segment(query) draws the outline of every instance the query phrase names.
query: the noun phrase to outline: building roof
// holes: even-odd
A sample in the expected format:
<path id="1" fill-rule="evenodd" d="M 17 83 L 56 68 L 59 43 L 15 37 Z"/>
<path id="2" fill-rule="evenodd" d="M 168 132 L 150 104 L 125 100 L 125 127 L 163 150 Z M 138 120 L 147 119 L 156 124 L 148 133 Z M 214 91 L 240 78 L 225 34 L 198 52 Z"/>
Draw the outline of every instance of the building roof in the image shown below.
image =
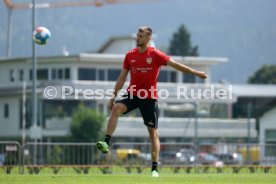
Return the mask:
<path id="1" fill-rule="evenodd" d="M 240 97 L 276 97 L 276 85 L 266 85 L 246 84 L 233 84 L 233 93 Z"/>
<path id="2" fill-rule="evenodd" d="M 54 62 L 52 61 L 59 62 L 65 62 L 79 60 L 77 59 L 81 56 L 77 55 L 73 55 L 69 56 L 41 56 L 37 57 L 37 61 L 40 63 L 41 62 Z M 3 57 L 1 58 L 0 59 L 0 64 L 3 63 L 11 63 L 16 62 L 14 63 L 21 62 L 30 62 L 32 61 L 32 57 L 13 57 L 7 58 Z"/>
<path id="3" fill-rule="evenodd" d="M 135 45 L 135 37 L 133 36 L 115 36 L 117 37 L 112 37 L 107 40 L 97 51 L 97 53 L 105 53 L 108 48 L 112 46 L 114 46 L 112 45 L 117 43 L 115 42 L 122 41 L 126 41 L 131 44 L 128 44 L 133 46 L 127 50 L 129 50 L 135 46 L 134 43 Z M 124 53 L 123 51 L 122 53 Z"/>
<path id="4" fill-rule="evenodd" d="M 229 62 L 227 58 L 207 57 L 191 57 L 193 56 L 188 57 L 176 56 L 172 56 L 173 59 L 181 63 L 191 65 L 202 65 L 202 66 L 218 64 L 223 63 Z M 103 54 L 95 53 L 82 53 L 78 56 L 80 57 L 80 61 L 85 61 L 89 62 L 93 61 L 110 62 L 119 62 L 121 63 L 123 61 L 125 54 L 115 54 L 107 53 Z"/>

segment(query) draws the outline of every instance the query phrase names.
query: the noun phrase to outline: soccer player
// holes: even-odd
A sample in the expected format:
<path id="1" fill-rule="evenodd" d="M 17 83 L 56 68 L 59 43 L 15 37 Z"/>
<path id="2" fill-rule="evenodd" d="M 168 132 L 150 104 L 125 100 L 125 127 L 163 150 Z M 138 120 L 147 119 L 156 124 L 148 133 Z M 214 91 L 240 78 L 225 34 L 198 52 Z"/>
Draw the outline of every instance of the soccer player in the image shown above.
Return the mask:
<path id="1" fill-rule="evenodd" d="M 98 141 L 95 146 L 104 153 L 109 153 L 109 142 L 113 133 L 116 128 L 119 115 L 125 114 L 137 108 L 139 108 L 145 124 L 147 127 L 151 144 L 151 148 L 152 168 L 151 173 L 154 178 L 159 176 L 157 168 L 160 148 L 160 144 L 158 132 L 158 117 L 157 94 L 156 85 L 159 73 L 160 67 L 164 65 L 168 65 L 173 68 L 182 72 L 193 74 L 203 79 L 207 77 L 205 72 L 195 70 L 187 66 L 177 62 L 162 52 L 152 47 L 148 47 L 148 43 L 151 39 L 152 31 L 151 27 L 143 26 L 138 29 L 136 41 L 136 47 L 128 52 L 127 53 L 124 60 L 123 67 L 115 85 L 114 92 L 114 98 L 111 98 L 108 105 L 111 111 L 110 119 L 109 118 L 104 141 Z M 120 99 L 115 101 L 118 92 L 123 86 L 130 71 L 130 83 L 127 89 L 127 94 Z"/>

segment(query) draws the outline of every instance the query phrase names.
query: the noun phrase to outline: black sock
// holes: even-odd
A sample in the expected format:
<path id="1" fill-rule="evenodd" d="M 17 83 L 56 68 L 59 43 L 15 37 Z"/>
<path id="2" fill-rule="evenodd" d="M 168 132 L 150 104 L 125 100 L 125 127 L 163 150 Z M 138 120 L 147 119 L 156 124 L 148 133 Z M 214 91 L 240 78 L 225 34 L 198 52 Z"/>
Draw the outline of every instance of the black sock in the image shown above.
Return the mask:
<path id="1" fill-rule="evenodd" d="M 109 146 L 109 142 L 111 138 L 111 136 L 109 135 L 105 135 L 105 140 L 104 140 Z"/>
<path id="2" fill-rule="evenodd" d="M 155 170 L 157 171 L 158 162 L 152 162 L 152 171 Z"/>

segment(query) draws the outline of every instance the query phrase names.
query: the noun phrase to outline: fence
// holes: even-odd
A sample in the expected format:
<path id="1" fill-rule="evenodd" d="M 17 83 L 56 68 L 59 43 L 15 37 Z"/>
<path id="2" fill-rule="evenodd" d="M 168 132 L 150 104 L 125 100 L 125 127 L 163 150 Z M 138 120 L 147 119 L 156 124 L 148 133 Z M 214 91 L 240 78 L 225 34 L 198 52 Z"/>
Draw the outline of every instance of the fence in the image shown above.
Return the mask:
<path id="1" fill-rule="evenodd" d="M 11 171 L 13 167 L 17 167 L 20 168 L 21 164 L 21 145 L 17 142 L 5 141 L 1 141 L 0 144 L 0 166 L 4 169 L 6 173 L 11 173 Z"/>
<path id="2" fill-rule="evenodd" d="M 52 172 L 56 174 L 60 172 L 62 168 L 72 168 L 77 173 L 87 173 L 93 169 L 97 170 L 101 173 L 129 173 L 134 172 L 141 173 L 150 167 L 151 163 L 150 143 L 116 143 L 111 146 L 109 154 L 103 154 L 98 151 L 94 143 L 46 143 L 42 142 L 36 143 L 31 142 L 21 145 L 17 142 L 0 142 L 0 166 L 4 169 L 5 173 L 11 173 L 14 167 L 15 172 L 24 173 L 37 174 L 41 172 L 43 168 L 51 168 Z M 261 168 L 262 172 L 268 172 L 276 166 L 276 144 L 270 144 L 263 145 L 257 144 L 202 144 L 196 145 L 192 143 L 161 143 L 161 149 L 159 159 L 160 165 L 160 169 L 164 170 L 168 169 L 176 173 L 182 169 L 187 173 L 192 171 L 199 172 L 209 172 L 209 168 L 215 168 L 216 172 L 222 172 L 224 168 L 231 168 L 233 172 L 239 172 L 242 168 L 247 167 L 251 173 Z"/>

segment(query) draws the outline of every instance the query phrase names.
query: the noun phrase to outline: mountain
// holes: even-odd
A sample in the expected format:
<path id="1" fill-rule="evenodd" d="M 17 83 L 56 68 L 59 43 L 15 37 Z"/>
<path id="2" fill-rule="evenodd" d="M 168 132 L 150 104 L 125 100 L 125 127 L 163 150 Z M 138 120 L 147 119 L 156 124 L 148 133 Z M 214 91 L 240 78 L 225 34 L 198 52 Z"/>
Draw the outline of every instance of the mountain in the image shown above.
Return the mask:
<path id="1" fill-rule="evenodd" d="M 264 64 L 276 64 L 276 0 L 165 0 L 148 1 L 150 2 L 117 4 L 107 5 L 100 7 L 84 7 L 56 9 L 37 9 L 37 25 L 48 27 L 52 34 L 52 38 L 49 44 L 42 47 L 38 47 L 38 55 L 61 55 L 64 45 L 71 54 L 76 54 L 87 51 L 95 51 L 107 40 L 113 36 L 118 36 L 134 34 L 139 26 L 144 25 L 148 25 L 152 27 L 156 35 L 155 41 L 158 48 L 167 48 L 172 35 L 178 28 L 181 24 L 185 24 L 191 33 L 192 39 L 192 43 L 199 46 L 199 52 L 200 56 L 214 57 L 225 57 L 229 58 L 229 62 L 225 64 L 221 64 L 213 67 L 212 72 L 212 81 L 217 82 L 221 80 L 226 80 L 232 83 L 245 83 L 247 79 L 256 70 Z M 32 32 L 31 15 L 31 10 L 17 10 L 13 11 L 12 56 L 18 57 L 23 56 L 31 56 L 31 36 Z M 3 3 L 0 3 L 0 57 L 6 56 L 6 49 L 8 12 Z M 13 2 L 27 2 L 20 0 L 13 0 Z M 40 0 L 39 2 L 48 2 L 45 0 Z"/>

